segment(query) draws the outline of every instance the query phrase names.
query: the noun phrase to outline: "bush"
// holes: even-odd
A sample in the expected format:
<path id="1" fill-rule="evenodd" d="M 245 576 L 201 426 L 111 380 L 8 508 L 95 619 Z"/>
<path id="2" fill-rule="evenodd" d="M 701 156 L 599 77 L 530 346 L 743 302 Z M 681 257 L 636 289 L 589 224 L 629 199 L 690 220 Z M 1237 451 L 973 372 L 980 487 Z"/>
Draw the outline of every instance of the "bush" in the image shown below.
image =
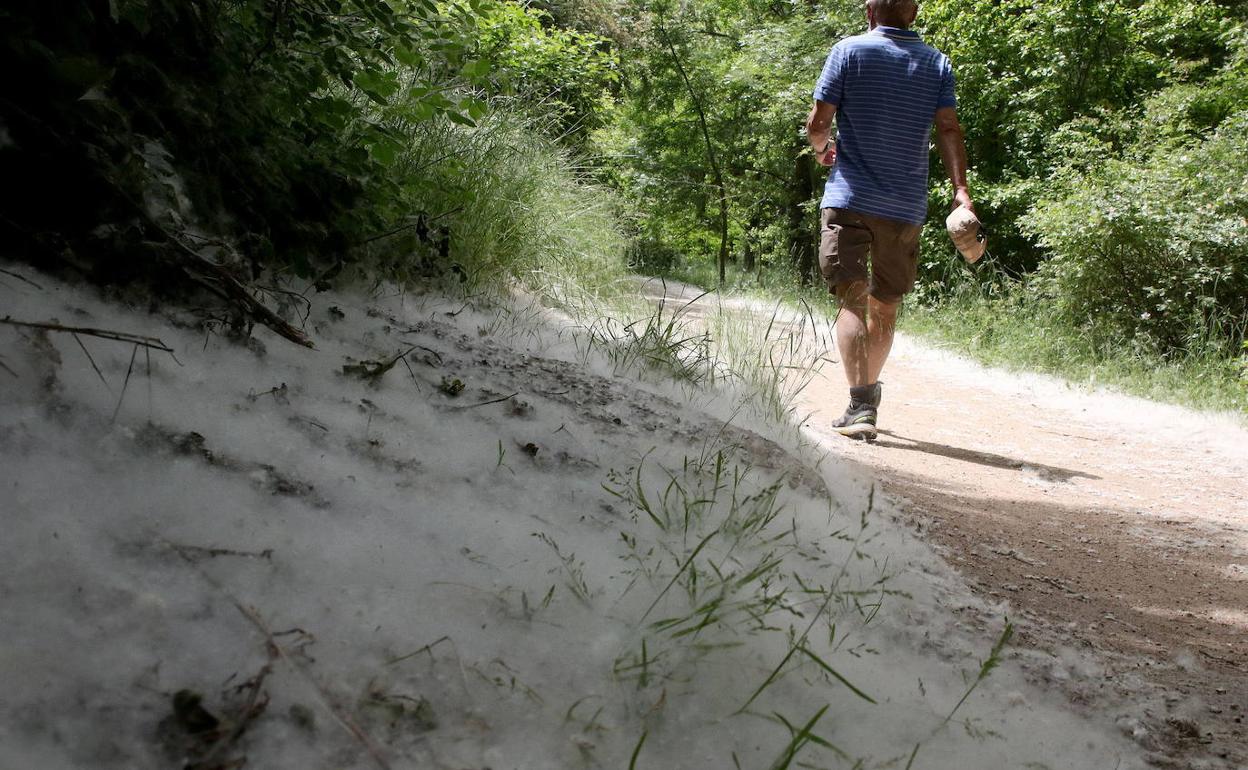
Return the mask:
<path id="1" fill-rule="evenodd" d="M 540 105 L 547 118 L 545 128 L 549 136 L 566 138 L 579 146 L 600 126 L 609 109 L 610 94 L 617 89 L 619 64 L 609 49 L 609 41 L 597 35 L 551 25 L 550 13 L 522 4 L 503 3 L 493 6 L 477 20 L 478 42 L 482 54 L 496 64 L 495 89 L 516 93 Z"/>
<path id="2" fill-rule="evenodd" d="M 533 123 L 539 119 L 502 106 L 493 108 L 470 126 L 450 121 L 403 122 L 404 106 L 398 102 L 382 120 L 404 149 L 393 160 L 391 175 L 395 197 L 385 203 L 398 214 L 393 230 L 351 257 L 361 274 L 401 281 L 445 277 L 473 288 L 499 288 L 517 279 L 528 288 L 562 298 L 577 285 L 591 289 L 622 274 L 625 239 L 615 196 L 589 180 L 568 151 L 540 133 Z"/>
<path id="3" fill-rule="evenodd" d="M 663 241 L 652 238 L 639 237 L 630 242 L 627 252 L 627 263 L 630 269 L 646 275 L 659 275 L 671 273 L 681 262 L 681 255 L 678 250 Z"/>
<path id="4" fill-rule="evenodd" d="M 394 142 L 372 118 L 368 106 L 386 104 L 405 88 L 410 122 L 452 119 L 468 123 L 485 108 L 478 100 L 456 96 L 489 68 L 470 57 L 471 6 L 380 0 L 237 0 L 225 4 L 199 0 L 70 0 L 60 3 L 15 0 L 0 10 L 0 67 L 14 74 L 0 103 L 0 237 L 30 259 L 83 265 L 110 280 L 126 280 L 176 258 L 206 236 L 233 244 L 215 257 L 255 271 L 280 268 L 312 277 L 343 256 L 349 247 L 385 230 L 394 211 L 374 204 L 393 195 L 389 168 Z M 171 185 L 181 188 L 173 201 L 164 194 Z"/>
<path id="5" fill-rule="evenodd" d="M 439 278 L 497 286 L 518 275 L 529 285 L 567 294 L 551 275 L 593 282 L 618 270 L 622 246 L 611 197 L 583 182 L 566 152 L 540 134 L 545 125 L 496 99 L 493 112 L 482 97 L 504 80 L 577 77 L 560 92 L 566 120 L 588 120 L 613 72 L 593 36 L 541 29 L 537 16 L 482 0 L 317 0 L 209 2 L 205 0 L 71 0 L 60 5 L 17 0 L 0 9 L 0 66 L 16 75 L 0 105 L 0 237 L 16 255 L 57 267 L 72 264 L 105 281 L 181 288 L 226 282 L 235 288 L 226 301 L 246 303 L 242 284 L 261 274 L 299 276 L 322 288 L 340 274 L 399 280 Z M 540 36 L 543 45 L 524 45 L 528 33 Z"/>
<path id="6" fill-rule="evenodd" d="M 1238 350 L 1248 318 L 1248 154 L 1248 111 L 1240 111 L 1201 141 L 1159 147 L 1144 161 L 1110 159 L 1084 172 L 1070 172 L 1060 179 L 1059 196 L 1038 203 L 1023 220 L 1024 228 L 1052 255 L 1036 272 L 1030 288 L 1058 308 L 1071 324 L 1103 339 L 1123 336 L 1146 342 L 1163 354 L 1209 346 L 1232 355 Z"/>

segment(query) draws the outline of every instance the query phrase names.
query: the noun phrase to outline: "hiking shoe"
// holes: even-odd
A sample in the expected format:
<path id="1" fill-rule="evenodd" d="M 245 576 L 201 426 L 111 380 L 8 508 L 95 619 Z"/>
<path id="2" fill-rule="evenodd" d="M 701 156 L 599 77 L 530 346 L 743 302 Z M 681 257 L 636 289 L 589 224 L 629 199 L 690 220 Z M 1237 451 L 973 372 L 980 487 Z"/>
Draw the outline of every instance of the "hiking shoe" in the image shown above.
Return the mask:
<path id="1" fill-rule="evenodd" d="M 879 383 L 868 386 L 850 388 L 850 404 L 843 415 L 832 422 L 832 428 L 842 435 L 855 439 L 872 441 L 878 436 L 876 424 L 879 404 L 881 399 L 881 389 Z"/>

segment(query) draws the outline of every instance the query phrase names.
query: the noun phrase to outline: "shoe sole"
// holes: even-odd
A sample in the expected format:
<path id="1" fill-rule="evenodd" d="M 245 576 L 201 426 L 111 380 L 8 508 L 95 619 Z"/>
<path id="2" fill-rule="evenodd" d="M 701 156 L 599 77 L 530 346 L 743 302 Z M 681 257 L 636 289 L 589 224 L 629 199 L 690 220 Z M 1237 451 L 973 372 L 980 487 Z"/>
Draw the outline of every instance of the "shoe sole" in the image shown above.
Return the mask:
<path id="1" fill-rule="evenodd" d="M 864 423 L 834 428 L 839 434 L 855 440 L 875 441 L 877 437 L 878 431 L 876 426 Z"/>

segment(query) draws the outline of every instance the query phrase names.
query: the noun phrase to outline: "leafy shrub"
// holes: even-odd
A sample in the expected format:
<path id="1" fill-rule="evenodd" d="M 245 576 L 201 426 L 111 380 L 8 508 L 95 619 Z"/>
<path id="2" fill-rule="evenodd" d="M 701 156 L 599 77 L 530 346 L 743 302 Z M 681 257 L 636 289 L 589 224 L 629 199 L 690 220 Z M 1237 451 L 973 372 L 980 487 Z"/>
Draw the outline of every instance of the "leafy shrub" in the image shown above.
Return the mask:
<path id="1" fill-rule="evenodd" d="M 392 173 L 398 197 L 388 203 L 402 214 L 398 228 L 357 256 L 363 273 L 402 280 L 433 276 L 451 276 L 475 286 L 500 286 L 516 278 L 529 287 L 560 298 L 579 284 L 592 289 L 622 272 L 624 241 L 616 197 L 594 183 L 579 169 L 569 151 L 541 135 L 529 116 L 501 107 L 482 115 L 472 127 L 445 120 L 408 124 L 392 116 L 385 125 L 398 136 L 404 149 L 396 156 Z M 402 115 L 404 108 L 399 104 L 393 114 Z"/>
<path id="2" fill-rule="evenodd" d="M 648 275 L 669 273 L 681 263 L 681 254 L 677 249 L 665 242 L 654 238 L 638 238 L 629 243 L 627 254 L 627 263 L 630 269 Z"/>
<path id="3" fill-rule="evenodd" d="M 1248 159 L 1248 111 L 1240 111 L 1201 141 L 1160 147 L 1144 162 L 1110 159 L 1085 172 L 1071 172 L 1061 179 L 1058 196 L 1038 203 L 1023 220 L 1024 227 L 1052 255 L 1036 272 L 1030 288 L 1050 301 L 1075 326 L 1106 340 L 1119 335 L 1145 341 L 1162 354 L 1206 345 L 1233 354 L 1242 339 L 1248 319 Z"/>
<path id="4" fill-rule="evenodd" d="M 394 149 L 386 127 L 373 120 L 368 105 L 387 104 L 403 88 L 411 122 L 454 119 L 466 122 L 484 106 L 470 98 L 454 97 L 455 87 L 482 80 L 485 68 L 472 58 L 471 21 L 481 5 L 392 0 L 134 0 L 46 2 L 15 0 L 0 8 L 0 66 L 12 73 L 0 111 L 5 140 L 0 150 L 0 235 L 31 259 L 80 263 L 115 281 L 143 273 L 180 252 L 175 239 L 227 238 L 253 271 L 280 266 L 313 277 L 356 244 L 386 229 L 392 210 L 373 205 L 394 195 L 387 164 Z M 153 192 L 173 184 L 184 194 L 175 207 L 153 207 Z"/>
<path id="5" fill-rule="evenodd" d="M 551 26 L 549 13 L 518 3 L 502 3 L 491 7 L 476 22 L 481 55 L 496 64 L 495 90 L 509 91 L 539 103 L 548 120 L 547 134 L 573 138 L 579 143 L 601 124 L 609 108 L 610 97 L 618 82 L 618 62 L 609 49 L 609 41 L 592 33 Z"/>

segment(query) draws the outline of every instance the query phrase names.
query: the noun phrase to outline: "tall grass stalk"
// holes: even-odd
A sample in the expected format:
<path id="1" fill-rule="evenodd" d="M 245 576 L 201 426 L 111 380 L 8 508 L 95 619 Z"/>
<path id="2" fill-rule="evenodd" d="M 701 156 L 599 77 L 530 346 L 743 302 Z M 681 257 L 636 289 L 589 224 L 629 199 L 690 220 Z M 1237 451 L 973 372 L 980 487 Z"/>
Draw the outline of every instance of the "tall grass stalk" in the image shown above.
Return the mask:
<path id="1" fill-rule="evenodd" d="M 787 770 L 790 766 L 800 750 L 815 737 L 812 732 L 814 727 L 827 711 L 830 705 L 825 705 L 804 724 L 800 730 L 796 730 L 778 714 L 775 715 L 790 729 L 792 736 L 789 742 L 775 762 L 771 766 L 772 770 Z M 831 744 L 823 741 L 826 745 L 831 746 Z"/>
<path id="2" fill-rule="evenodd" d="M 440 120 L 394 127 L 405 135 L 404 149 L 398 159 L 398 198 L 391 204 L 404 212 L 406 225 L 364 246 L 374 259 L 363 263 L 362 271 L 404 280 L 434 279 L 459 292 L 501 295 L 518 286 L 560 305 L 579 305 L 591 301 L 594 293 L 623 274 L 625 237 L 620 226 L 621 204 L 611 192 L 593 182 L 576 157 L 542 133 L 541 116 L 500 102 L 474 128 Z"/>
<path id="3" fill-rule="evenodd" d="M 858 546 L 867 530 L 867 519 L 874 506 L 875 489 L 872 485 L 868 498 L 868 504 L 861 517 L 858 532 L 853 541 L 850 548 L 820 606 L 800 636 L 790 644 L 788 651 L 778 664 L 735 713 L 744 713 L 763 692 L 777 680 L 789 662 L 806 644 L 808 638 L 817 624 L 824 616 L 832 602 L 837 596 L 836 588 L 844 577 L 852 560 L 859 555 Z"/>
<path id="4" fill-rule="evenodd" d="M 738 392 L 741 405 L 775 424 L 793 427 L 805 422 L 797 407 L 799 396 L 832 358 L 833 342 L 828 324 L 809 303 L 793 309 L 777 304 L 769 309 L 739 303 L 727 304 L 718 296 L 703 293 L 689 300 L 675 301 L 665 293 L 653 302 L 638 302 L 635 294 L 597 295 L 600 302 L 582 326 L 581 343 L 585 355 L 595 351 L 607 358 L 618 371 L 648 370 L 661 373 L 696 388 L 730 386 Z"/>

